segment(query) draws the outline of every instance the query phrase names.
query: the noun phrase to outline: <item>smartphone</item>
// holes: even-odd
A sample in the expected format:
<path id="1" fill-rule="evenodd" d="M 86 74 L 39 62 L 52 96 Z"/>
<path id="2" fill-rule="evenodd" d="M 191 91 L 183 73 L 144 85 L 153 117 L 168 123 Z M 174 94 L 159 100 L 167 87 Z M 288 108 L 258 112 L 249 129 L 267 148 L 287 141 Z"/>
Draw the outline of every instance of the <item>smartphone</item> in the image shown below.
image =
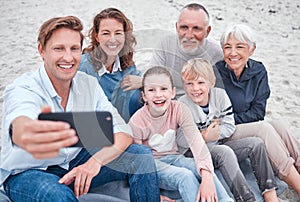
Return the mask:
<path id="1" fill-rule="evenodd" d="M 76 131 L 76 135 L 79 137 L 79 141 L 71 147 L 97 148 L 101 148 L 105 146 L 111 146 L 114 142 L 113 131 L 112 114 L 107 111 L 89 111 L 87 112 L 65 112 L 43 113 L 39 114 L 38 119 L 40 120 L 63 121 L 69 123 L 71 127 Z"/>

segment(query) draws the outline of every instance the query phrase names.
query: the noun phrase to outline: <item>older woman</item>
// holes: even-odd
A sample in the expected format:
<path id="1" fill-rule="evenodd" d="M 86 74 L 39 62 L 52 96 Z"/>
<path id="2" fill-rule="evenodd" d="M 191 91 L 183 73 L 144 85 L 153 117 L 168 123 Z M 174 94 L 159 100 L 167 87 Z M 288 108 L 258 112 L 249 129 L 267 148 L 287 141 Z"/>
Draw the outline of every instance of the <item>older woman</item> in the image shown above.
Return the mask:
<path id="1" fill-rule="evenodd" d="M 235 121 L 237 125 L 236 132 L 230 139 L 239 139 L 245 137 L 256 136 L 260 138 L 264 141 L 271 162 L 274 170 L 277 175 L 294 189 L 300 198 L 300 143 L 287 131 L 287 127 L 280 121 L 272 121 L 270 122 L 264 121 L 267 100 L 270 94 L 267 72 L 263 64 L 250 58 L 256 48 L 256 43 L 254 39 L 253 31 L 247 25 L 238 24 L 229 27 L 223 34 L 220 41 L 224 55 L 224 60 L 220 61 L 216 64 L 224 83 L 225 89 L 232 103 Z"/>
<path id="2" fill-rule="evenodd" d="M 90 44 L 84 50 L 79 70 L 87 73 L 97 78 L 99 83 L 107 97 L 118 110 L 121 116 L 122 116 L 126 122 L 134 112 L 142 106 L 140 86 L 133 82 L 135 76 L 140 76 L 141 72 L 137 70 L 133 60 L 133 47 L 136 43 L 136 38 L 132 35 L 133 27 L 131 22 L 120 10 L 113 8 L 108 8 L 103 10 L 94 17 L 93 26 L 89 31 Z"/>

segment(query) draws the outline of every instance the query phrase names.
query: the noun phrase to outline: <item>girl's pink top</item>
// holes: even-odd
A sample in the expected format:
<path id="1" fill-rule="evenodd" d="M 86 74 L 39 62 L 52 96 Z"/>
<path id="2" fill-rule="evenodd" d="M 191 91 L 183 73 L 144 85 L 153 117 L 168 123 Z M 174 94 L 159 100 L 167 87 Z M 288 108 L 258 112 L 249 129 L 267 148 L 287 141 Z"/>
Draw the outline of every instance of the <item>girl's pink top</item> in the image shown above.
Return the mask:
<path id="1" fill-rule="evenodd" d="M 200 170 L 203 169 L 207 170 L 213 173 L 213 166 L 211 157 L 210 153 L 202 136 L 200 132 L 194 122 L 193 117 L 188 107 L 184 104 L 180 102 L 176 101 L 172 101 L 165 114 L 157 118 L 152 117 L 148 109 L 148 105 L 145 105 L 134 114 L 130 119 L 129 124 L 132 129 L 135 143 L 143 144 L 150 147 L 152 150 L 155 158 L 159 158 L 166 155 L 173 154 L 179 154 L 177 145 L 176 141 L 176 137 L 177 131 L 179 127 L 181 128 L 189 145 L 194 157 L 197 169 L 200 175 Z"/>

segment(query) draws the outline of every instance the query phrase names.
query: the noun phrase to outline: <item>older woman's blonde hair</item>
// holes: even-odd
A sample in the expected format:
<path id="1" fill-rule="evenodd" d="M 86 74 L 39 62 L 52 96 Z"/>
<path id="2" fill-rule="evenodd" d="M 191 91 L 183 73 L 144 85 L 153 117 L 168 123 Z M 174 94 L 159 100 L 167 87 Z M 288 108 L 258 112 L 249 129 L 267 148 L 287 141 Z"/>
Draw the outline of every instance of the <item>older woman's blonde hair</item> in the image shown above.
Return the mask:
<path id="1" fill-rule="evenodd" d="M 199 78 L 199 77 L 203 77 L 208 83 L 211 89 L 212 88 L 215 86 L 216 80 L 216 76 L 215 76 L 213 68 L 209 61 L 199 58 L 193 58 L 195 59 L 191 59 L 185 63 L 181 72 L 181 75 L 182 81 L 193 80 L 195 80 Z"/>

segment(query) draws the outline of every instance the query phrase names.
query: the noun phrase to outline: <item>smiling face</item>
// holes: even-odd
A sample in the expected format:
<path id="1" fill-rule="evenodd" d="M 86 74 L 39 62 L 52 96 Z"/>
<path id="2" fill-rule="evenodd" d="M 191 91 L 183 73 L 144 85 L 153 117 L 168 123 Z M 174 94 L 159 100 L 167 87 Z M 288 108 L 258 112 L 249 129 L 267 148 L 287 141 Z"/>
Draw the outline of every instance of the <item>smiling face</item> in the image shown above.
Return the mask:
<path id="1" fill-rule="evenodd" d="M 99 43 L 99 45 L 102 49 L 108 56 L 109 57 L 116 57 L 122 49 L 124 47 L 125 39 L 125 35 L 122 23 L 113 18 L 107 18 L 101 20 L 99 26 L 99 31 L 96 36 L 96 39 Z"/>
<path id="2" fill-rule="evenodd" d="M 51 81 L 55 88 L 66 85 L 70 85 L 72 79 L 75 75 L 80 64 L 81 56 L 81 37 L 79 32 L 66 28 L 61 28 L 54 31 L 51 37 L 47 42 L 43 49 L 42 46 L 39 42 L 38 49 L 40 54 L 44 61 L 44 65 L 47 73 Z"/>
<path id="3" fill-rule="evenodd" d="M 153 75 L 148 75 L 144 80 L 144 89 L 142 92 L 142 96 L 144 101 L 148 104 L 148 108 L 150 112 L 150 114 L 154 117 L 158 117 L 164 114 L 171 102 L 171 101 L 175 96 L 176 95 L 175 88 L 173 88 L 169 77 L 167 75 L 161 74 L 151 74 Z"/>
<path id="4" fill-rule="evenodd" d="M 207 37 L 211 29 L 211 28 L 208 24 L 209 19 L 208 18 L 206 13 L 202 10 L 195 10 L 187 9 L 187 8 L 182 11 L 176 24 L 176 28 L 178 35 L 181 48 L 186 52 L 193 52 L 197 50 L 202 43 L 205 37 L 206 38 Z"/>
<path id="5" fill-rule="evenodd" d="M 228 66 L 228 68 L 234 71 L 235 75 L 239 78 L 244 69 L 249 58 L 254 52 L 255 48 L 256 47 L 250 48 L 249 44 L 245 42 L 242 42 L 232 35 L 230 35 L 227 40 L 227 41 L 223 46 L 224 59 Z"/>
<path id="6" fill-rule="evenodd" d="M 209 102 L 209 86 L 208 82 L 202 77 L 200 76 L 194 80 L 184 80 L 183 82 L 185 91 L 187 95 L 192 101 L 200 106 L 206 106 Z"/>

